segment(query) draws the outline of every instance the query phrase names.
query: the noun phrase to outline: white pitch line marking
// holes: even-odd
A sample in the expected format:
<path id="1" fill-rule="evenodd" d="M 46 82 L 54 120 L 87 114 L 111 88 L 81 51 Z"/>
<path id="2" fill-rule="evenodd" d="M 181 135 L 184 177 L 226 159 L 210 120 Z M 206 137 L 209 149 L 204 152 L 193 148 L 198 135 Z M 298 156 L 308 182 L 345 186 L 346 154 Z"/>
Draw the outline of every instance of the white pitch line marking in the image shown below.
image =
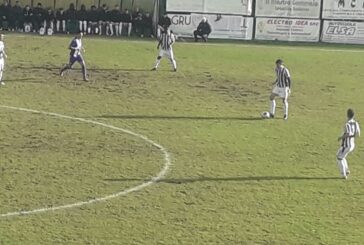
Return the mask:
<path id="1" fill-rule="evenodd" d="M 312 47 L 305 46 L 304 44 L 295 46 L 289 45 L 294 43 L 287 42 L 285 46 L 283 40 L 279 45 L 273 42 L 270 44 L 245 43 L 243 41 L 240 43 L 236 42 L 230 43 L 229 42 L 211 43 L 206 44 L 204 43 L 194 43 L 193 41 L 189 41 L 185 42 L 176 40 L 178 45 L 182 45 L 209 46 L 230 46 L 246 48 L 267 48 L 297 50 L 318 51 L 327 52 L 360 53 L 364 53 L 364 50 L 362 49 L 360 44 L 348 44 L 352 47 L 344 48 L 333 48 L 328 45 L 344 45 L 346 44 L 334 43 L 323 43 L 319 42 L 315 43 Z M 96 38 L 92 41 L 104 41 L 119 42 L 117 43 L 123 42 L 139 44 L 142 43 L 151 43 L 151 41 L 143 40 L 131 40 L 123 39 L 123 40 L 111 38 L 112 39 L 104 38 Z M 34 38 L 44 39 L 44 37 L 33 35 L 14 35 L 14 37 L 25 38 L 29 37 Z M 327 44 L 327 47 L 321 46 L 313 46 L 316 44 Z M 61 38 L 69 38 L 68 36 Z M 190 37 L 189 40 L 193 40 Z"/>
<path id="2" fill-rule="evenodd" d="M 339 49 L 331 48 L 328 45 L 326 48 L 321 46 L 311 46 L 313 47 L 302 46 L 296 45 L 298 46 L 281 45 L 277 45 L 273 43 L 271 44 L 257 44 L 235 43 L 208 43 L 210 44 L 200 43 L 185 42 L 183 43 L 179 43 L 177 44 L 187 45 L 189 44 L 199 46 L 229 46 L 245 48 L 269 48 L 289 50 L 315 51 L 330 52 L 337 52 L 358 53 L 364 53 L 364 50 L 356 49 L 354 48 L 356 47 L 344 49 L 337 48 Z"/>
<path id="3" fill-rule="evenodd" d="M 171 158 L 169 152 L 161 145 L 151 140 L 145 136 L 131 131 L 129 130 L 117 127 L 107 124 L 99 122 L 76 117 L 68 116 L 56 113 L 53 113 L 35 110 L 17 107 L 8 106 L 4 105 L 0 105 L 1 108 L 3 108 L 45 115 L 61 118 L 73 120 L 96 125 L 125 133 L 141 139 L 159 149 L 163 153 L 164 157 L 165 163 L 161 171 L 154 177 L 150 180 L 139 185 L 110 195 L 89 200 L 59 206 L 44 208 L 35 209 L 26 211 L 10 212 L 11 213 L 0 214 L 0 218 L 15 216 L 35 214 L 44 212 L 53 211 L 64 209 L 68 209 L 78 207 L 108 200 L 122 196 L 126 195 L 133 192 L 139 191 L 155 183 L 163 178 L 167 173 L 171 165 Z"/>

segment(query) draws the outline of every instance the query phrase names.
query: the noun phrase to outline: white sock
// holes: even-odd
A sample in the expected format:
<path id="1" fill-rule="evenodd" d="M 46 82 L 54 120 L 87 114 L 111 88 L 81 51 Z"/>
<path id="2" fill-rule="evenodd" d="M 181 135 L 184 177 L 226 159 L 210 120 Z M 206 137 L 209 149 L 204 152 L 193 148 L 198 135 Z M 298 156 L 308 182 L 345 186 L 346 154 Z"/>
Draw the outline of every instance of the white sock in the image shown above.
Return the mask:
<path id="1" fill-rule="evenodd" d="M 171 61 L 174 69 L 177 69 L 177 65 L 175 60 L 174 59 L 172 60 Z"/>
<path id="2" fill-rule="evenodd" d="M 348 165 L 346 158 L 345 158 L 341 161 L 343 161 L 344 166 L 346 170 L 346 172 L 349 170 Z"/>
<path id="3" fill-rule="evenodd" d="M 277 102 L 273 99 L 272 101 L 271 99 L 271 108 L 270 113 L 273 115 L 275 115 L 276 103 Z"/>
<path id="4" fill-rule="evenodd" d="M 288 117 L 288 106 L 289 108 L 288 102 L 289 101 L 285 100 L 284 105 L 284 115 L 287 115 Z"/>
<path id="5" fill-rule="evenodd" d="M 344 178 L 346 175 L 346 169 L 345 165 L 344 160 L 339 160 L 338 158 L 337 163 L 341 174 Z"/>
<path id="6" fill-rule="evenodd" d="M 110 31 L 110 35 L 113 36 L 114 34 L 113 25 L 111 24 L 109 25 Z"/>
<path id="7" fill-rule="evenodd" d="M 131 34 L 132 28 L 132 23 L 129 23 L 128 30 L 128 36 L 132 35 Z"/>
<path id="8" fill-rule="evenodd" d="M 118 30 L 119 29 L 120 36 L 121 34 L 122 36 L 122 31 L 123 23 L 120 23 L 119 26 Z"/>
<path id="9" fill-rule="evenodd" d="M 159 68 L 158 67 L 161 61 L 161 59 L 157 59 L 156 61 L 155 68 Z"/>
<path id="10" fill-rule="evenodd" d="M 113 24 L 113 28 L 115 28 L 115 35 L 118 36 L 119 36 L 119 28 L 117 24 Z"/>

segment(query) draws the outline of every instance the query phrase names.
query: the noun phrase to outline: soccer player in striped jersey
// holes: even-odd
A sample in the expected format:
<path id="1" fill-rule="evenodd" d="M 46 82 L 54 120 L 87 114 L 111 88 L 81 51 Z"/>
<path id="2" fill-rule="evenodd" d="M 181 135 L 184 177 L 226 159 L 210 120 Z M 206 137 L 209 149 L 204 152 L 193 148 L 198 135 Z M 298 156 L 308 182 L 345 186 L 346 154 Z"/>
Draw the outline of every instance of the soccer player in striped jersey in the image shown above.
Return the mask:
<path id="1" fill-rule="evenodd" d="M 345 125 L 343 135 L 338 138 L 339 141 L 341 141 L 341 145 L 337 153 L 337 161 L 341 174 L 343 178 L 347 179 L 347 177 L 350 173 L 348 166 L 348 164 L 346 158 L 348 154 L 354 150 L 355 146 L 355 137 L 361 136 L 360 135 L 360 128 L 358 122 L 355 121 L 354 116 L 354 112 L 352 109 L 348 109 L 347 112 L 347 116 L 348 120 Z"/>
<path id="2" fill-rule="evenodd" d="M 284 60 L 278 59 L 276 62 L 276 68 L 275 70 L 277 78 L 273 85 L 275 85 L 273 89 L 270 97 L 271 103 L 270 118 L 274 118 L 275 113 L 276 105 L 275 97 L 278 96 L 283 99 L 284 107 L 284 120 L 288 120 L 288 98 L 291 92 L 291 79 L 289 70 L 284 66 L 283 61 Z"/>
<path id="3" fill-rule="evenodd" d="M 0 85 L 5 85 L 5 84 L 2 80 L 4 67 L 5 63 L 5 58 L 7 58 L 7 56 L 5 52 L 4 37 L 4 36 L 2 33 L 0 36 Z"/>
<path id="4" fill-rule="evenodd" d="M 71 49 L 69 63 L 61 69 L 60 74 L 60 76 L 63 76 L 65 71 L 69 69 L 71 69 L 75 62 L 78 62 L 81 66 L 82 68 L 83 80 L 86 81 L 88 80 L 87 77 L 86 65 L 81 53 L 81 51 L 85 51 L 82 45 L 82 40 L 83 34 L 81 31 L 77 36 L 73 38 L 69 46 L 70 51 Z"/>
<path id="5" fill-rule="evenodd" d="M 173 51 L 172 46 L 175 42 L 175 37 L 173 33 L 167 28 L 169 27 L 164 27 L 164 29 L 159 39 L 159 43 L 158 44 L 157 49 L 159 49 L 159 54 L 157 58 L 156 63 L 153 69 L 151 70 L 157 70 L 163 56 L 165 56 L 169 59 L 173 66 L 174 71 L 176 72 L 177 70 L 177 65 L 175 60 Z"/>

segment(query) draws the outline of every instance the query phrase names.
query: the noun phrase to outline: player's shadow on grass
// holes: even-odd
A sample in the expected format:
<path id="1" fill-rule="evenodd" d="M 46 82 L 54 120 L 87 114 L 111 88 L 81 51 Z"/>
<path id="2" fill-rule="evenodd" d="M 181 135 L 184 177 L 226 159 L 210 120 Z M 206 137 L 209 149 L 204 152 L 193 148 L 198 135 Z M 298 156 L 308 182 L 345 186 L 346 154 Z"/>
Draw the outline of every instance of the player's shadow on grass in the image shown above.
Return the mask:
<path id="1" fill-rule="evenodd" d="M 151 71 L 151 69 L 141 68 L 98 68 L 90 67 L 92 68 L 87 68 L 88 71 L 97 72 L 109 71 L 112 72 L 122 71 L 127 72 L 149 71 Z M 58 66 L 24 66 L 26 67 L 18 66 L 13 67 L 15 68 L 25 70 L 42 70 L 55 71 L 59 71 L 62 67 L 62 65 Z M 81 70 L 81 68 L 76 65 L 71 69 L 73 70 Z"/>
<path id="2" fill-rule="evenodd" d="M 192 178 L 170 179 L 163 179 L 156 181 L 159 183 L 180 184 L 184 184 L 200 182 L 215 182 L 236 181 L 276 181 L 299 180 L 309 181 L 322 180 L 333 180 L 342 179 L 339 177 L 315 177 L 293 176 L 251 176 L 249 177 L 200 177 Z M 150 181 L 151 179 L 124 178 L 122 179 L 104 179 L 104 181 L 112 182 L 116 182 L 139 181 Z"/>
<path id="3" fill-rule="evenodd" d="M 39 80 L 35 78 L 14 78 L 10 79 L 5 79 L 4 81 L 5 83 L 9 82 L 13 83 L 20 82 L 38 83 L 43 83 L 44 81 Z"/>
<path id="4" fill-rule="evenodd" d="M 151 69 L 141 68 L 91 68 L 87 70 L 90 71 L 98 72 L 107 71 L 116 72 L 119 71 L 130 72 L 147 71 L 151 71 Z"/>
<path id="5" fill-rule="evenodd" d="M 152 119 L 157 120 L 225 120 L 229 121 L 230 120 L 253 121 L 258 120 L 262 120 L 262 118 L 260 117 L 230 117 L 202 116 L 172 116 L 152 115 L 103 115 L 96 118 L 110 119 L 114 119 L 133 120 L 148 120 Z"/>

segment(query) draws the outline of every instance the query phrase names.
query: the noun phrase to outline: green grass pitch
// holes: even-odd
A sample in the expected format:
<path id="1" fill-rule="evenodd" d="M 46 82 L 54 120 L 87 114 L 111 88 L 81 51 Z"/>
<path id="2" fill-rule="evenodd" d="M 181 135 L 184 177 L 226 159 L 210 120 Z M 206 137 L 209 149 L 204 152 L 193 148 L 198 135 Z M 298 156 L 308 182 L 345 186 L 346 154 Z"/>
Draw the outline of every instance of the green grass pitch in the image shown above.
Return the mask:
<path id="1" fill-rule="evenodd" d="M 166 59 L 157 72 L 151 72 L 157 53 L 156 42 L 84 38 L 85 56 L 90 76 L 90 82 L 83 82 L 79 67 L 59 78 L 59 69 L 68 59 L 67 46 L 71 37 L 48 37 L 8 35 L 5 40 L 8 57 L 4 78 L 7 86 L 0 87 L 0 104 L 62 114 L 101 122 L 142 134 L 165 147 L 171 155 L 172 166 L 163 180 L 139 191 L 106 201 L 80 207 L 34 214 L 0 218 L 0 244 L 341 244 L 362 244 L 364 240 L 364 142 L 359 137 L 354 153 L 349 156 L 348 161 L 352 173 L 347 181 L 341 179 L 334 155 L 340 144 L 335 140 L 341 134 L 347 108 L 352 107 L 360 123 L 364 117 L 363 48 L 359 46 L 311 45 L 300 46 L 260 44 L 217 43 L 199 44 L 178 41 L 174 47 L 179 72 L 175 73 Z M 163 154 L 156 148 L 145 142 L 128 134 L 86 123 L 0 107 L 0 214 L 66 205 L 109 195 L 141 184 L 151 179 L 164 167 Z M 274 79 L 274 63 L 277 58 L 282 58 L 291 72 L 293 83 L 289 121 L 283 121 L 282 104 L 279 99 L 276 120 L 260 120 L 260 113 L 268 110 L 271 84 Z"/>

